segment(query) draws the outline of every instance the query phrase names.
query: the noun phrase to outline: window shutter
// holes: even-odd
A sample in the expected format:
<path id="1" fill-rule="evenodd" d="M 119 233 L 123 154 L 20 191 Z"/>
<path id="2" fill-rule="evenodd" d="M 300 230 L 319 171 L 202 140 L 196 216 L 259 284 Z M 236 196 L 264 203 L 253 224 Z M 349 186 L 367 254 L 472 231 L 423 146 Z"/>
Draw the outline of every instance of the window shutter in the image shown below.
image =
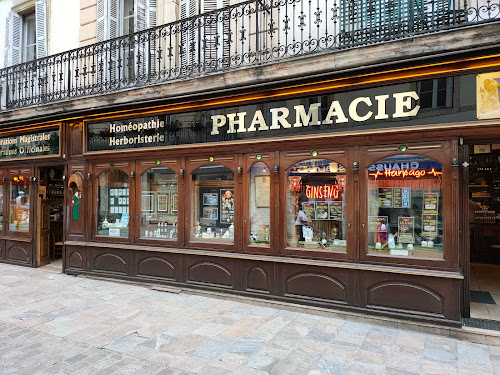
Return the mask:
<path id="1" fill-rule="evenodd" d="M 22 17 L 14 12 L 10 12 L 8 22 L 8 29 L 6 33 L 6 41 L 8 38 L 8 48 L 7 46 L 5 65 L 6 67 L 14 65 L 21 63 L 21 52 L 22 30 Z"/>
<path id="2" fill-rule="evenodd" d="M 6 18 L 5 41 L 4 48 L 4 61 L 3 66 L 4 68 L 9 66 L 10 65 L 9 61 L 9 57 L 10 43 L 9 27 L 10 23 L 9 21 L 10 17 L 8 15 Z"/>
<path id="3" fill-rule="evenodd" d="M 205 70 L 216 70 L 222 66 L 226 66 L 229 62 L 229 36 L 230 30 L 229 15 L 226 15 L 222 12 L 217 12 L 209 16 L 206 16 L 202 39 L 204 43 L 204 45 L 202 49 L 204 58 Z M 230 5 L 229 0 L 203 0 L 203 13 L 217 10 Z"/>
<path id="4" fill-rule="evenodd" d="M 107 1 L 105 0 L 97 0 L 97 30 L 96 34 L 97 38 L 97 42 L 101 42 L 107 39 L 106 37 L 107 31 L 106 33 L 107 26 L 106 28 L 107 8 Z"/>
<path id="5" fill-rule="evenodd" d="M 36 58 L 42 58 L 47 56 L 47 28 L 46 5 L 46 0 L 37 0 L 35 8 L 36 28 Z"/>
<path id="6" fill-rule="evenodd" d="M 196 28 L 192 21 L 185 21 L 181 23 L 181 31 L 179 47 L 180 52 L 181 74 L 187 74 L 196 70 L 193 66 L 198 60 L 198 51 L 199 47 L 198 34 L 198 28 Z M 179 8 L 180 14 L 180 19 L 182 20 L 199 14 L 199 5 L 198 0 L 180 0 L 180 4 Z"/>
<path id="7" fill-rule="evenodd" d="M 146 13 L 147 3 L 146 5 L 146 0 L 134 0 L 134 30 L 135 32 L 144 30 L 147 28 L 147 24 L 148 18 Z"/>
<path id="8" fill-rule="evenodd" d="M 148 62 L 150 78 L 154 80 L 156 76 L 157 70 L 157 56 L 156 52 L 157 44 L 157 31 L 152 31 L 149 36 L 150 37 L 149 54 L 149 62 Z M 152 28 L 157 26 L 156 18 L 156 14 L 157 0 L 149 0 L 147 3 L 147 12 L 146 10 L 147 18 L 147 28 Z"/>
<path id="9" fill-rule="evenodd" d="M 107 19 L 108 27 L 107 39 L 111 39 L 115 38 L 119 36 L 118 24 L 119 16 L 119 6 L 118 1 L 120 0 L 108 0 L 108 21 Z"/>

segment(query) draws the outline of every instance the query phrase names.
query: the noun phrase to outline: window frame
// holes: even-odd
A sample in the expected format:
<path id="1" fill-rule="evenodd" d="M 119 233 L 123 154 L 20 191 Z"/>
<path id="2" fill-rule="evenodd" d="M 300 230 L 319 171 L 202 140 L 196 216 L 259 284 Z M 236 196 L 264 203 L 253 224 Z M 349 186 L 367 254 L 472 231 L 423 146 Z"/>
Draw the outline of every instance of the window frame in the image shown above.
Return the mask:
<path id="1" fill-rule="evenodd" d="M 184 176 L 180 174 L 184 167 L 185 162 L 182 157 L 177 159 L 159 160 L 158 164 L 156 160 L 142 160 L 136 162 L 136 176 L 137 181 L 135 194 L 135 202 L 137 202 L 137 215 L 130 219 L 136 222 L 133 239 L 136 244 L 145 244 L 166 247 L 174 247 L 183 246 L 184 242 L 185 218 L 185 214 L 184 203 L 185 199 Z M 174 172 L 177 176 L 177 191 L 178 201 L 177 224 L 177 239 L 151 238 L 141 237 L 141 200 L 142 176 L 153 168 L 168 168 Z"/>
<path id="2" fill-rule="evenodd" d="M 8 186 L 5 192 L 4 191 L 6 201 L 4 203 L 4 225 L 6 217 L 9 225 L 5 226 L 4 233 L 7 233 L 7 235 L 15 237 L 20 237 L 31 238 L 34 232 L 33 230 L 35 223 L 35 212 L 36 202 L 33 198 L 34 190 L 31 182 L 30 181 L 30 177 L 34 175 L 34 171 L 32 167 L 31 168 L 13 169 L 8 170 L 7 184 Z M 29 223 L 29 231 L 10 230 L 10 215 L 11 203 L 12 183 L 14 176 L 23 176 L 29 183 L 28 188 L 30 199 L 29 216 L 30 214 Z"/>
<path id="3" fill-rule="evenodd" d="M 273 199 L 278 191 L 279 187 L 277 185 L 279 181 L 278 174 L 273 170 L 276 163 L 276 155 L 272 152 L 268 153 L 260 153 L 261 159 L 256 158 L 257 153 L 243 155 L 244 164 L 243 175 L 243 197 L 242 201 L 243 211 L 242 251 L 252 253 L 262 253 L 267 254 L 276 253 L 278 241 L 277 241 L 278 225 L 276 221 L 276 215 L 279 199 Z M 262 163 L 266 165 L 269 170 L 270 184 L 270 240 L 269 244 L 254 244 L 250 243 L 250 204 L 249 200 L 251 195 L 251 168 L 258 163 Z"/>
<path id="4" fill-rule="evenodd" d="M 134 239 L 135 227 L 137 219 L 135 209 L 136 209 L 135 194 L 135 178 L 131 177 L 131 173 L 135 168 L 135 162 L 131 161 L 112 161 L 101 163 L 97 162 L 92 164 L 92 191 L 94 199 L 90 200 L 94 203 L 92 205 L 91 226 L 92 240 L 98 242 L 123 243 L 132 243 Z M 129 229 L 127 237 L 114 237 L 99 235 L 97 231 L 98 225 L 98 196 L 99 198 L 98 181 L 99 177 L 102 173 L 114 170 L 118 170 L 124 172 L 129 178 Z"/>
<path id="5" fill-rule="evenodd" d="M 37 59 L 37 45 L 36 26 L 37 28 L 36 19 L 36 15 L 34 9 L 33 12 L 30 12 L 22 16 L 22 49 L 21 58 L 22 62 L 26 62 L 33 61 Z M 29 60 L 27 58 L 28 40 L 27 42 L 28 36 L 27 30 L 28 28 L 28 20 L 32 23 L 35 30 L 35 39 L 34 44 L 29 45 L 34 47 L 34 58 Z"/>
<path id="6" fill-rule="evenodd" d="M 452 183 L 458 170 L 452 170 L 451 160 L 453 154 L 450 142 L 442 142 L 435 144 L 406 144 L 407 150 L 403 152 L 398 150 L 399 145 L 392 145 L 381 147 L 374 147 L 370 149 L 363 147 L 360 151 L 359 164 L 360 181 L 359 195 L 360 199 L 359 220 L 359 241 L 360 261 L 372 264 L 387 264 L 417 266 L 428 268 L 436 268 L 455 269 L 458 265 L 457 257 L 458 245 L 452 231 L 459 229 L 454 227 L 453 223 L 459 223 L 455 217 L 458 212 L 452 208 L 453 196 L 457 194 L 456 185 Z M 434 160 L 442 165 L 442 178 L 441 189 L 443 227 L 443 259 L 432 259 L 376 254 L 368 254 L 368 167 L 383 159 L 404 154 L 427 157 Z"/>
<path id="7" fill-rule="evenodd" d="M 317 149 L 318 155 L 313 157 L 310 151 L 296 152 L 288 151 L 280 152 L 279 178 L 280 180 L 280 195 L 279 200 L 280 210 L 279 228 L 280 244 L 279 248 L 281 255 L 305 258 L 316 258 L 328 260 L 354 260 L 356 245 L 355 240 L 356 226 L 352 224 L 355 222 L 356 206 L 355 196 L 357 195 L 353 177 L 353 171 L 350 167 L 352 158 L 353 148 L 340 148 L 338 149 Z M 345 204 L 346 210 L 345 216 L 346 224 L 346 248 L 345 252 L 299 248 L 287 245 L 287 215 L 286 198 L 288 186 L 287 175 L 289 168 L 300 162 L 313 159 L 322 160 L 326 159 L 340 164 L 346 167 L 346 191 L 350 189 L 347 195 Z"/>
<path id="8" fill-rule="evenodd" d="M 241 164 L 241 154 L 226 155 L 220 154 L 213 157 L 213 161 L 210 161 L 211 156 L 191 158 L 187 158 L 184 185 L 185 192 L 184 211 L 187 216 L 184 221 L 186 225 L 184 232 L 184 242 L 186 248 L 192 248 L 233 252 L 240 252 L 242 248 L 242 207 L 242 173 L 238 173 L 238 168 Z M 211 242 L 205 239 L 193 240 L 191 237 L 191 208 L 191 199 L 194 185 L 192 180 L 193 172 L 199 168 L 208 165 L 221 165 L 231 170 L 234 176 L 235 211 L 234 220 L 234 237 L 232 243 L 225 243 Z"/>

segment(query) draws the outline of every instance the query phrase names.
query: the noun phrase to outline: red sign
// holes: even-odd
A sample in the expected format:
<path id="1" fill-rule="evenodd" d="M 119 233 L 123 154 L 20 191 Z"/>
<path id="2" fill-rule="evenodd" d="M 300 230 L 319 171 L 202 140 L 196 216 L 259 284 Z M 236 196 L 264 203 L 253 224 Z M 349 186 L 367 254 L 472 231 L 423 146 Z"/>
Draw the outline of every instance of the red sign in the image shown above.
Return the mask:
<path id="1" fill-rule="evenodd" d="M 370 176 L 374 176 L 375 179 L 380 176 L 389 177 L 399 177 L 403 178 L 410 177 L 419 178 L 423 177 L 427 175 L 432 175 L 435 177 L 442 174 L 442 172 L 436 171 L 433 167 L 431 171 L 412 169 L 395 170 L 387 169 L 383 171 L 378 171 L 374 173 L 369 173 Z"/>
<path id="2" fill-rule="evenodd" d="M 316 186 L 306 185 L 306 194 L 307 198 L 312 199 L 339 199 L 339 190 L 338 185 L 324 185 Z"/>

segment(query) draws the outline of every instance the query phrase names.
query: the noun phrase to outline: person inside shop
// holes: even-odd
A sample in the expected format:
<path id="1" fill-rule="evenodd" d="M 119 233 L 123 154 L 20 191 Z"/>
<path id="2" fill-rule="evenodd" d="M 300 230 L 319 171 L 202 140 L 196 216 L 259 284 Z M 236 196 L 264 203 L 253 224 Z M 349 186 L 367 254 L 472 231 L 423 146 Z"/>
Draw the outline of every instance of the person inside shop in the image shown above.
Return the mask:
<path id="1" fill-rule="evenodd" d="M 25 196 L 25 192 L 21 190 L 18 192 L 18 196 L 16 198 L 16 204 L 18 205 L 22 205 L 26 204 L 27 200 Z"/>
<path id="2" fill-rule="evenodd" d="M 303 228 L 311 223 L 311 220 L 308 219 L 306 215 L 302 209 L 302 203 L 303 202 L 299 201 L 297 209 L 298 209 L 298 213 L 295 224 L 298 238 L 299 243 L 300 242 L 304 242 L 305 240 L 303 232 Z"/>

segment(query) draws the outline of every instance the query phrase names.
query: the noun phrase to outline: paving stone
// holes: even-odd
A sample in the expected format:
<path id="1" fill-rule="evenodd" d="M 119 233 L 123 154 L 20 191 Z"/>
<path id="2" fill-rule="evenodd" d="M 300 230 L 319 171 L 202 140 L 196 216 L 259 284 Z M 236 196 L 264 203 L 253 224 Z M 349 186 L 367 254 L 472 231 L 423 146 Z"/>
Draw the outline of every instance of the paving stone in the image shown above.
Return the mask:
<path id="1" fill-rule="evenodd" d="M 472 343 L 464 342 L 459 341 L 457 344 L 458 359 L 463 362 L 468 362 L 485 365 L 490 364 L 491 362 L 490 354 L 487 346 Z"/>

